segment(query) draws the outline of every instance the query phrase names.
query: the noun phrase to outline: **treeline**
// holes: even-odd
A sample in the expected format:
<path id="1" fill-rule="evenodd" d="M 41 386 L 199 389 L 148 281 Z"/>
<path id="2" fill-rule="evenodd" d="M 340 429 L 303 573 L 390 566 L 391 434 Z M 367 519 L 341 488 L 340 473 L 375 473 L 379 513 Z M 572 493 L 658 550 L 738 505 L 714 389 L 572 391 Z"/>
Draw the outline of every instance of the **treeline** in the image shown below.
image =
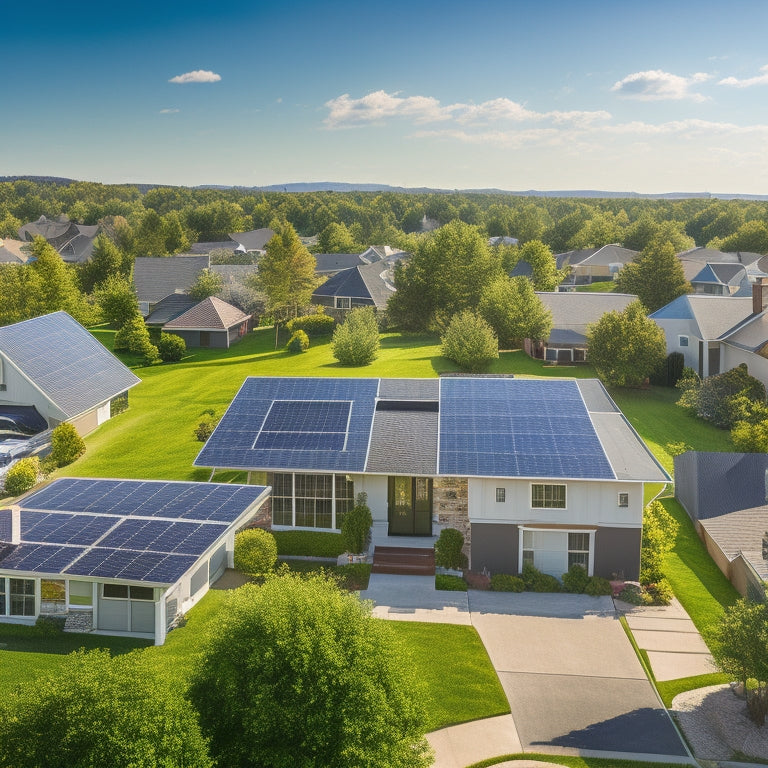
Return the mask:
<path id="1" fill-rule="evenodd" d="M 677 200 L 553 198 L 518 197 L 501 194 L 428 194 L 355 192 L 263 193 L 240 189 L 194 189 L 182 187 L 160 187 L 143 191 L 132 185 L 106 185 L 88 182 L 61 183 L 20 180 L 0 183 L 0 237 L 16 237 L 18 227 L 44 215 L 52 219 L 63 213 L 79 224 L 103 223 L 112 236 L 117 221 L 119 248 L 142 256 L 182 252 L 193 242 L 226 240 L 228 233 L 270 226 L 274 221 L 289 222 L 301 236 L 319 235 L 318 250 L 328 252 L 352 251 L 373 244 L 389 244 L 412 250 L 426 219 L 428 226 L 441 226 L 455 219 L 477 227 L 487 236 L 513 236 L 521 241 L 540 240 L 556 252 L 616 243 L 640 251 L 654 240 L 665 240 L 681 251 L 694 245 L 762 253 L 768 252 L 768 201 L 726 201 L 692 198 Z"/>

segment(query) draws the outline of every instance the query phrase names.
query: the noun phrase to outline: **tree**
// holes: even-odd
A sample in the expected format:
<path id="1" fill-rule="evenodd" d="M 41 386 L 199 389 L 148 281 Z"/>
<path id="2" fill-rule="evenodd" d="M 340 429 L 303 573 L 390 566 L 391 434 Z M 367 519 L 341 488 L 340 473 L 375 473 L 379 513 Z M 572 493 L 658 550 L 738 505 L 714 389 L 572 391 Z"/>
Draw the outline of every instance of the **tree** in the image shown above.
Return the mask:
<path id="1" fill-rule="evenodd" d="M 527 277 L 520 276 L 515 278 L 501 277 L 489 284 L 481 296 L 477 312 L 491 327 L 498 338 L 499 345 L 506 350 L 521 346 L 524 339 L 541 340 L 548 338 L 552 327 L 552 316 L 550 310 L 546 309 L 536 294 L 530 281 Z"/>
<path id="2" fill-rule="evenodd" d="M 209 297 L 219 294 L 223 288 L 223 279 L 220 274 L 209 269 L 201 270 L 189 291 L 190 296 L 196 300 L 201 301 Z"/>
<path id="3" fill-rule="evenodd" d="M 212 768 L 212 763 L 193 708 L 170 682 L 153 673 L 137 652 L 111 658 L 107 650 L 87 652 L 79 651 L 66 657 L 53 673 L 6 695 L 0 706 L 0 768 L 44 768 L 48 766 L 67 766 L 71 768 L 113 768 L 117 766 L 185 766 L 189 768 Z"/>
<path id="4" fill-rule="evenodd" d="M 613 311 L 607 313 L 596 323 L 589 326 L 587 339 L 589 358 L 601 379 L 611 386 L 638 386 L 665 361 L 666 345 L 664 333 L 654 321 L 647 318 L 642 304 L 635 300 L 622 312 Z"/>
<path id="5" fill-rule="evenodd" d="M 109 278 L 121 276 L 124 257 L 112 240 L 105 234 L 101 232 L 96 239 L 90 260 L 80 265 L 80 284 L 83 291 L 87 293 L 93 292 L 94 288 Z"/>
<path id="6" fill-rule="evenodd" d="M 157 346 L 160 359 L 164 362 L 177 362 L 182 359 L 186 350 L 186 342 L 181 336 L 171 333 L 161 332 L 160 338 Z"/>
<path id="7" fill-rule="evenodd" d="M 678 523 L 659 501 L 655 500 L 646 506 L 643 517 L 641 556 L 640 581 L 643 585 L 654 584 L 664 579 L 663 564 L 666 554 L 672 550 L 679 527 Z"/>
<path id="8" fill-rule="evenodd" d="M 162 228 L 164 240 L 165 251 L 170 254 L 180 253 L 188 250 L 190 246 L 190 234 L 186 229 L 182 221 L 181 216 L 178 211 L 172 211 L 162 217 Z"/>
<path id="9" fill-rule="evenodd" d="M 350 311 L 347 315 L 346 320 L 335 328 L 331 342 L 332 352 L 337 361 L 343 365 L 360 366 L 369 364 L 376 359 L 379 349 L 379 332 L 374 307 L 362 307 Z"/>
<path id="10" fill-rule="evenodd" d="M 76 284 L 74 270 L 64 263 L 57 251 L 43 238 L 39 236 L 34 238 L 31 249 L 31 254 L 35 260 L 31 262 L 30 267 L 37 275 L 39 282 L 37 296 L 29 297 L 30 317 L 62 310 L 67 312 L 78 320 L 85 320 L 86 308 L 81 294 Z"/>
<path id="11" fill-rule="evenodd" d="M 193 676 L 188 694 L 200 713 L 203 731 L 211 740 L 211 751 L 218 764 L 230 768 L 315 768 L 320 765 L 341 768 L 419 768 L 432 762 L 424 735 L 425 722 L 417 685 L 404 648 L 395 640 L 385 622 L 372 618 L 369 606 L 352 594 L 341 591 L 332 579 L 317 575 L 306 578 L 293 574 L 268 577 L 263 587 L 247 584 L 229 595 L 222 621 L 213 629 L 211 639 Z"/>
<path id="12" fill-rule="evenodd" d="M 531 240 L 517 249 L 515 263 L 522 261 L 527 262 L 532 268 L 531 280 L 535 289 L 541 291 L 552 291 L 556 289 L 557 285 L 563 281 L 568 270 L 558 270 L 555 258 L 550 248 L 539 240 Z"/>
<path id="13" fill-rule="evenodd" d="M 602 212 L 594 212 L 592 218 L 588 219 L 570 240 L 567 246 L 571 249 L 582 249 L 602 246 L 608 244 L 622 242 L 624 229 L 628 222 L 626 215 L 623 211 L 617 215 L 607 211 Z"/>
<path id="14" fill-rule="evenodd" d="M 159 359 L 159 352 L 156 346 L 152 344 L 146 324 L 140 314 L 136 314 L 125 323 L 115 335 L 113 345 L 113 350 L 127 350 L 133 353 L 142 355 L 149 365 Z"/>
<path id="15" fill-rule="evenodd" d="M 371 540 L 371 528 L 373 524 L 372 514 L 367 502 L 367 494 L 362 492 L 357 494 L 355 506 L 349 511 L 345 513 L 341 525 L 341 533 L 342 541 L 346 551 L 352 554 L 360 554 L 366 550 Z"/>
<path id="16" fill-rule="evenodd" d="M 356 247 L 355 241 L 347 227 L 343 222 L 331 222 L 320 234 L 318 240 L 318 247 L 320 252 L 325 253 L 351 253 L 355 251 Z"/>
<path id="17" fill-rule="evenodd" d="M 136 254 L 142 256 L 163 256 L 168 254 L 165 242 L 166 236 L 164 229 L 162 218 L 155 210 L 150 208 L 146 211 L 142 217 L 135 236 L 135 244 Z"/>
<path id="18" fill-rule="evenodd" d="M 55 464 L 60 467 L 68 465 L 72 463 L 84 453 L 86 449 L 85 443 L 74 426 L 68 422 L 63 422 L 54 428 L 51 434 L 51 457 Z"/>
<path id="19" fill-rule="evenodd" d="M 97 286 L 94 292 L 94 296 L 103 316 L 104 320 L 117 327 L 121 327 L 132 317 L 139 314 L 138 300 L 131 283 L 125 278 L 119 275 L 111 275 L 102 283 Z"/>
<path id="20" fill-rule="evenodd" d="M 468 310 L 459 313 L 453 317 L 441 339 L 441 350 L 443 355 L 457 364 L 462 368 L 471 372 L 479 372 L 484 370 L 493 360 L 498 358 L 498 340 L 487 321 Z"/>
<path id="21" fill-rule="evenodd" d="M 35 456 L 20 459 L 12 466 L 7 470 L 4 480 L 4 487 L 6 494 L 13 496 L 18 496 L 34 487 L 37 482 L 40 471 L 39 459 Z"/>
<path id="22" fill-rule="evenodd" d="M 298 314 L 298 308 L 310 304 L 312 292 L 317 284 L 315 276 L 316 261 L 314 257 L 300 241 L 293 227 L 287 223 L 279 226 L 274 237 L 267 243 L 265 255 L 259 260 L 258 271 L 252 282 L 255 289 L 264 293 L 267 298 L 267 311 L 273 313 L 284 309 L 291 318 Z"/>
<path id="23" fill-rule="evenodd" d="M 742 251 L 763 254 L 768 253 L 768 227 L 763 221 L 754 220 L 746 222 L 733 234 L 720 240 L 717 246 L 721 251 L 730 252 Z"/>
<path id="24" fill-rule="evenodd" d="M 719 668 L 742 683 L 745 691 L 748 711 L 751 718 L 757 725 L 763 726 L 768 710 L 768 604 L 760 602 L 751 602 L 743 598 L 726 608 L 715 633 L 715 642 L 711 648 L 714 659 Z M 755 681 L 755 687 L 748 686 L 748 681 Z"/>
<path id="25" fill-rule="evenodd" d="M 677 259 L 673 246 L 666 242 L 661 245 L 653 243 L 642 252 L 637 260 L 626 264 L 617 275 L 616 290 L 637 296 L 649 312 L 657 310 L 683 294 L 690 292 L 691 288 L 685 277 L 681 262 Z"/>

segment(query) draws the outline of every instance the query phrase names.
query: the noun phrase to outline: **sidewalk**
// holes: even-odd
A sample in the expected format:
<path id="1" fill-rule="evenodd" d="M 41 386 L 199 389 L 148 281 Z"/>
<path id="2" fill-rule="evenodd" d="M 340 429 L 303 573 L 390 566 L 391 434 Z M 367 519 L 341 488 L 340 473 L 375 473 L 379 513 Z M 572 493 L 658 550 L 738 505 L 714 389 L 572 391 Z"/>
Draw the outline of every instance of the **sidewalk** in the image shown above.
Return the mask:
<path id="1" fill-rule="evenodd" d="M 657 681 L 665 681 L 716 672 L 709 650 L 695 626 L 677 599 L 673 599 L 669 606 L 635 606 L 615 599 L 616 610 L 624 615 L 633 634 L 638 647 L 646 651 L 655 677 Z"/>

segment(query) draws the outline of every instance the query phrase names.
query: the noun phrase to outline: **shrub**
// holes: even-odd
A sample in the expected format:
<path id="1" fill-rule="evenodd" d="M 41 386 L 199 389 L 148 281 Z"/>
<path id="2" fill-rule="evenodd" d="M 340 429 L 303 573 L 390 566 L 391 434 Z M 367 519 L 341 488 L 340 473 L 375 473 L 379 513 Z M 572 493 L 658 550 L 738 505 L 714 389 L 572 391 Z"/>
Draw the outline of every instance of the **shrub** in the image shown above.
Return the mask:
<path id="1" fill-rule="evenodd" d="M 565 591 L 569 593 L 580 594 L 584 592 L 590 579 L 586 569 L 578 563 L 574 563 L 562 577 L 562 583 Z"/>
<path id="2" fill-rule="evenodd" d="M 72 463 L 85 452 L 86 448 L 84 441 L 77 432 L 76 428 L 69 422 L 63 422 L 54 428 L 51 434 L 51 443 L 52 447 L 50 455 L 51 460 L 59 467 L 65 466 Z"/>
<path id="3" fill-rule="evenodd" d="M 260 528 L 250 528 L 237 533 L 235 537 L 234 564 L 236 569 L 249 574 L 264 574 L 273 570 L 277 559 L 277 544 L 271 533 Z"/>
<path id="4" fill-rule="evenodd" d="M 487 368 L 493 360 L 498 358 L 498 340 L 491 327 L 487 322 L 470 311 L 466 310 L 453 316 L 441 339 L 441 351 L 444 356 L 469 372 L 480 372 Z"/>
<path id="5" fill-rule="evenodd" d="M 162 332 L 157 346 L 160 358 L 164 362 L 177 362 L 181 360 L 186 350 L 186 343 L 184 339 L 178 335 Z"/>
<path id="6" fill-rule="evenodd" d="M 521 573 L 521 577 L 525 585 L 526 590 L 532 590 L 534 583 L 541 573 L 532 563 L 524 563 Z"/>
<path id="7" fill-rule="evenodd" d="M 39 636 L 56 636 L 63 632 L 66 620 L 66 616 L 52 615 L 39 615 L 35 622 L 35 634 Z"/>
<path id="8" fill-rule="evenodd" d="M 498 573 L 491 576 L 490 583 L 490 588 L 492 591 L 507 592 L 512 592 L 519 593 L 525 590 L 525 583 L 522 578 L 510 574 Z"/>
<path id="9" fill-rule="evenodd" d="M 447 574 L 436 574 L 435 579 L 435 586 L 436 590 L 447 591 L 467 591 L 467 584 L 464 579 L 458 576 Z"/>
<path id="10" fill-rule="evenodd" d="M 39 461 L 37 457 L 27 457 L 19 460 L 7 471 L 4 482 L 5 492 L 11 496 L 17 496 L 31 489 L 36 483 L 38 479 L 39 469 Z"/>
<path id="11" fill-rule="evenodd" d="M 673 548 L 679 525 L 659 501 L 653 501 L 644 509 L 643 520 L 641 552 L 640 583 L 644 585 L 659 582 L 664 576 L 662 568 L 665 556 Z"/>
<path id="12" fill-rule="evenodd" d="M 548 574 L 540 573 L 533 582 L 533 591 L 538 593 L 553 592 L 562 592 L 563 590 L 561 583 L 556 577 Z"/>
<path id="13" fill-rule="evenodd" d="M 277 530 L 271 531 L 277 543 L 279 556 L 299 556 L 336 558 L 346 551 L 341 534 L 324 531 Z"/>
<path id="14" fill-rule="evenodd" d="M 451 569 L 460 569 L 464 567 L 466 563 L 466 557 L 462 551 L 464 543 L 464 538 L 461 532 L 456 529 L 450 528 L 442 529 L 434 547 L 435 551 L 435 564 L 440 567 Z"/>
<path id="15" fill-rule="evenodd" d="M 310 337 L 327 335 L 331 334 L 334 328 L 335 322 L 333 318 L 324 314 L 321 311 L 313 314 L 297 317 L 290 320 L 286 325 L 289 332 L 294 333 L 299 330 L 303 331 Z"/>
<path id="16" fill-rule="evenodd" d="M 335 568 L 335 576 L 341 588 L 350 591 L 358 591 L 367 589 L 369 582 L 372 564 L 366 563 L 349 563 Z"/>
<path id="17" fill-rule="evenodd" d="M 309 338 L 306 332 L 302 330 L 295 330 L 292 334 L 286 346 L 287 351 L 291 353 L 298 353 L 305 352 L 310 346 Z"/>
<path id="18" fill-rule="evenodd" d="M 373 307 L 362 307 L 350 311 L 344 323 L 335 328 L 331 342 L 333 354 L 337 361 L 343 365 L 359 366 L 368 365 L 377 357 L 379 349 L 379 330 Z"/>
<path id="19" fill-rule="evenodd" d="M 371 537 L 372 515 L 370 509 L 367 505 L 367 493 L 357 493 L 355 506 L 344 515 L 341 527 L 341 535 L 346 551 L 355 554 L 363 553 L 367 548 Z"/>
<path id="20" fill-rule="evenodd" d="M 204 442 L 210 437 L 221 418 L 215 416 L 215 412 L 211 409 L 207 409 L 201 414 L 202 418 L 194 432 L 195 435 L 198 441 Z"/>
<path id="21" fill-rule="evenodd" d="M 671 585 L 665 577 L 656 582 L 645 586 L 645 590 L 650 599 L 650 604 L 655 605 L 669 605 L 674 595 Z"/>
<path id="22" fill-rule="evenodd" d="M 584 591 L 587 595 L 594 596 L 601 596 L 612 595 L 612 588 L 609 580 L 598 576 L 593 576 L 588 579 Z"/>
<path id="23" fill-rule="evenodd" d="M 645 593 L 640 585 L 635 583 L 625 583 L 623 590 L 619 593 L 618 598 L 623 601 L 633 605 L 642 605 L 647 604 Z"/>
<path id="24" fill-rule="evenodd" d="M 133 353 L 142 355 L 146 363 L 151 363 L 159 359 L 159 353 L 157 347 L 151 342 L 149 332 L 141 315 L 135 314 L 115 334 L 113 345 L 113 350 L 127 350 Z"/>

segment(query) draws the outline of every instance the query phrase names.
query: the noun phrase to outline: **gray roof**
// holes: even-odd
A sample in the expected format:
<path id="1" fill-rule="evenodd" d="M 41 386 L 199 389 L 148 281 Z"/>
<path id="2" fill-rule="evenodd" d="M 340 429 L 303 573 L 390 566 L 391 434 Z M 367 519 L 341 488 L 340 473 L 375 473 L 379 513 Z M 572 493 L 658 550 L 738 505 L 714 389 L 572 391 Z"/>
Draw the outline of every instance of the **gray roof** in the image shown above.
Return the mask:
<path id="1" fill-rule="evenodd" d="M 675 486 L 676 496 L 691 517 L 700 520 L 708 519 L 739 510 L 760 506 L 766 504 L 766 474 L 768 470 L 768 454 L 754 453 L 710 452 L 689 451 L 674 458 Z"/>
<path id="2" fill-rule="evenodd" d="M 424 400 L 437 402 L 439 398 L 439 379 L 389 379 L 381 378 L 379 385 L 379 399 L 384 400 L 390 400 L 415 401 Z"/>
<path id="3" fill-rule="evenodd" d="M 239 233 L 230 233 L 229 236 L 233 241 L 241 246 L 246 252 L 251 251 L 264 250 L 267 243 L 274 237 L 275 232 L 267 227 Z"/>
<path id="4" fill-rule="evenodd" d="M 638 298 L 634 295 L 611 293 L 587 292 L 536 292 L 542 303 L 552 314 L 553 325 L 549 343 L 582 343 L 586 341 L 587 326 L 599 320 L 608 311 L 621 311 Z"/>
<path id="5" fill-rule="evenodd" d="M 389 298 L 394 292 L 394 288 L 388 280 L 388 267 L 380 262 L 375 262 L 340 271 L 320 286 L 313 292 L 313 296 L 329 296 L 371 300 L 377 308 L 384 308 Z"/>
<path id="6" fill-rule="evenodd" d="M 28 260 L 29 254 L 27 250 L 29 243 L 24 241 L 5 238 L 0 240 L 0 263 L 6 263 L 15 264 L 24 263 Z"/>
<path id="7" fill-rule="evenodd" d="M 663 327 L 663 320 L 693 320 L 695 334 L 701 339 L 714 341 L 733 329 L 752 314 L 752 299 L 748 297 L 716 296 L 701 294 L 687 294 L 676 298 L 676 299 L 648 316 Z"/>
<path id="8" fill-rule="evenodd" d="M 173 256 L 171 257 L 139 257 L 135 258 L 134 275 L 134 283 L 139 301 L 154 303 L 176 292 L 187 292 L 194 283 L 199 273 L 204 269 L 209 268 L 209 256 Z"/>
<path id="9" fill-rule="evenodd" d="M 574 250 L 554 255 L 558 269 L 567 266 L 575 267 L 586 266 L 605 266 L 618 263 L 625 264 L 633 260 L 638 256 L 638 252 L 624 248 L 617 244 L 610 244 L 605 246 Z"/>
<path id="10" fill-rule="evenodd" d="M 316 264 L 315 273 L 319 274 L 336 273 L 345 269 L 349 269 L 363 264 L 368 263 L 361 259 L 360 254 L 352 254 L 332 253 L 330 254 L 315 254 Z"/>
<path id="11" fill-rule="evenodd" d="M 408 410 L 376 411 L 374 416 L 366 472 L 412 475 L 426 475 L 433 476 L 437 474 L 437 442 L 439 413 Z"/>
<path id="12" fill-rule="evenodd" d="M 700 523 L 725 555 L 732 561 L 740 552 L 747 559 L 762 579 L 768 582 L 768 562 L 763 553 L 764 541 L 768 533 L 768 505 L 762 505 L 757 507 L 735 511 L 703 521 Z"/>
<path id="13" fill-rule="evenodd" d="M 199 302 L 187 294 L 181 293 L 176 293 L 166 297 L 153 306 L 152 312 L 145 319 L 146 325 L 156 325 L 160 326 L 164 325 L 190 309 Z"/>
<path id="14" fill-rule="evenodd" d="M 81 225 L 71 221 L 63 214 L 57 219 L 48 219 L 43 215 L 36 221 L 21 226 L 18 231 L 21 240 L 31 241 L 37 236 L 42 236 L 57 249 L 64 261 L 76 263 L 87 261 L 93 251 L 94 241 L 100 230 L 100 225 Z"/>
<path id="15" fill-rule="evenodd" d="M 165 329 L 188 330 L 227 330 L 248 320 L 252 316 L 246 314 L 236 307 L 216 297 L 208 297 L 195 305 L 182 314 L 165 324 Z"/>
<path id="16" fill-rule="evenodd" d="M 705 266 L 700 270 L 698 274 L 691 279 L 691 283 L 705 283 L 723 285 L 739 285 L 747 276 L 746 270 L 743 265 L 732 263 L 717 263 L 707 262 Z"/>
<path id="17" fill-rule="evenodd" d="M 192 243 L 189 248 L 189 253 L 192 255 L 209 254 L 215 250 L 226 250 L 234 252 L 238 245 L 239 244 L 232 240 L 226 240 L 228 241 L 205 242 Z"/>
<path id="18" fill-rule="evenodd" d="M 0 328 L 0 352 L 58 408 L 66 418 L 73 418 L 119 395 L 140 382 L 138 378 L 84 328 L 65 312 L 57 312 Z"/>
<path id="19" fill-rule="evenodd" d="M 721 340 L 727 343 L 753 352 L 757 352 L 763 348 L 768 342 L 768 316 L 764 310 L 760 314 L 750 317 L 734 329 L 721 336 Z"/>

